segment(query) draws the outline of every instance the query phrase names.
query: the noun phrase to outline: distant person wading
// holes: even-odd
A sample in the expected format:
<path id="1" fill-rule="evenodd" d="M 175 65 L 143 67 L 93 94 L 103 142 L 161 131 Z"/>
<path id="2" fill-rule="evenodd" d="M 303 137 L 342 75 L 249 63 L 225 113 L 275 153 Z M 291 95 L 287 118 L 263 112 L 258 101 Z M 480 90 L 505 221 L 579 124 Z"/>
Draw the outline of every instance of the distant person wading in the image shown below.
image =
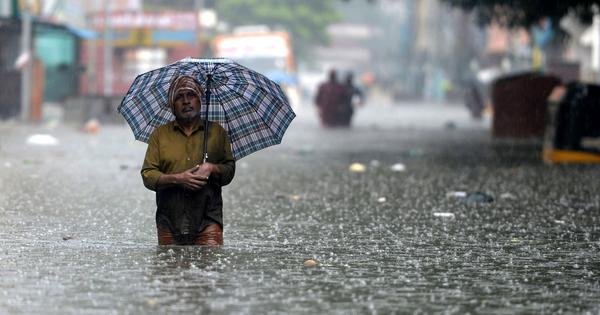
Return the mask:
<path id="1" fill-rule="evenodd" d="M 344 86 L 346 90 L 345 99 L 344 110 L 341 116 L 341 121 L 342 125 L 346 126 L 350 126 L 352 117 L 354 113 L 355 106 L 362 106 L 364 103 L 364 96 L 362 92 L 354 83 L 354 76 L 352 72 L 348 72 L 345 77 Z"/>
<path id="2" fill-rule="evenodd" d="M 346 86 L 338 82 L 336 69 L 329 72 L 329 77 L 327 82 L 323 83 L 319 86 L 315 100 L 322 126 L 325 127 L 345 127 L 349 126 L 349 120 L 348 116 L 352 115 L 351 105 L 348 101 L 348 92 Z"/>

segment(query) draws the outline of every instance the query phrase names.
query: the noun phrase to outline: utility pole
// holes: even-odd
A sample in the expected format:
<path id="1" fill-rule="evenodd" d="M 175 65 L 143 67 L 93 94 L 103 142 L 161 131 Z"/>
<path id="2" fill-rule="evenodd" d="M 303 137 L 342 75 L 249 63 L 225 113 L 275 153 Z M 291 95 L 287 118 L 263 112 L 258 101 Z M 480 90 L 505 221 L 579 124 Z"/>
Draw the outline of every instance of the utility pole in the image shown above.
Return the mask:
<path id="1" fill-rule="evenodd" d="M 198 18 L 199 14 L 204 8 L 204 0 L 194 0 L 194 8 L 197 18 Z M 200 22 L 198 19 L 197 23 L 197 26 Z"/>
<path id="2" fill-rule="evenodd" d="M 31 83 L 34 57 L 32 50 L 32 19 L 26 7 L 21 12 L 22 27 L 21 28 L 21 46 L 22 56 L 26 56 L 26 60 L 21 71 L 21 103 L 21 120 L 24 122 L 30 122 L 31 103 L 32 81 Z"/>
<path id="3" fill-rule="evenodd" d="M 592 35 L 593 33 L 592 46 L 592 67 L 595 72 L 595 76 L 594 81 L 597 82 L 600 80 L 600 13 L 596 12 L 593 17 L 593 22 L 592 26 L 593 28 Z"/>
<path id="4" fill-rule="evenodd" d="M 87 41 L 87 48 L 89 52 L 89 57 L 86 65 L 87 69 L 86 74 L 88 82 L 88 88 L 87 93 L 93 93 L 97 95 L 101 95 L 101 91 L 99 89 L 99 78 L 97 61 L 97 57 L 98 53 L 97 50 L 99 39 L 95 37 L 93 40 Z M 99 18 L 96 14 L 100 11 L 98 3 L 89 1 L 85 1 L 86 23 L 86 27 L 92 29 L 96 29 L 92 18 Z"/>
<path id="5" fill-rule="evenodd" d="M 5 0 L 7 1 L 0 1 L 0 14 L 3 16 L 11 16 L 12 10 L 11 5 L 11 1 Z"/>
<path id="6" fill-rule="evenodd" d="M 111 1 L 104 1 L 104 17 L 103 44 L 103 53 L 104 73 L 103 77 L 104 81 L 103 83 L 104 87 L 104 96 L 108 97 L 112 95 L 113 74 L 112 63 L 113 65 L 112 56 L 112 33 L 110 27 L 110 5 Z"/>
<path id="7" fill-rule="evenodd" d="M 196 16 L 195 31 L 195 36 L 196 40 L 195 44 L 197 48 L 197 54 L 205 54 L 203 50 L 203 39 L 201 35 L 201 29 L 200 25 L 202 21 L 200 19 L 201 13 L 204 8 L 204 0 L 195 0 L 194 3 L 194 11 Z"/>

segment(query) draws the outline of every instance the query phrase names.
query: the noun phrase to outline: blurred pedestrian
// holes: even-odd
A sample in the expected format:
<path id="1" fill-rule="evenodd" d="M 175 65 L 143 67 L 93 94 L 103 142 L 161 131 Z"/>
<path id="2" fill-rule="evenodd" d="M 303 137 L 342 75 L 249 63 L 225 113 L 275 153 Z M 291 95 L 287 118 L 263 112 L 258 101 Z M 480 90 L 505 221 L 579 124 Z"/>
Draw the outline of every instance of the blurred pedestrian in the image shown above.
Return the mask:
<path id="1" fill-rule="evenodd" d="M 235 172 L 235 164 L 226 130 L 214 122 L 209 123 L 207 144 L 210 159 L 202 164 L 203 140 L 205 129 L 204 121 L 199 117 L 203 92 L 197 81 L 189 76 L 180 76 L 172 80 L 168 92 L 168 104 L 176 119 L 155 129 L 150 137 L 141 173 L 144 184 L 147 188 L 156 192 L 156 201 L 157 205 L 156 220 L 159 245 L 223 245 L 222 198 L 221 187 L 231 182 Z"/>
<path id="2" fill-rule="evenodd" d="M 466 86 L 465 97 L 465 105 L 470 112 L 473 119 L 478 120 L 482 120 L 482 114 L 484 107 L 484 101 L 479 90 L 476 82 L 471 82 Z"/>
<path id="3" fill-rule="evenodd" d="M 353 72 L 348 72 L 345 78 L 344 85 L 346 92 L 346 98 L 344 103 L 343 110 L 341 117 L 341 122 L 343 126 L 350 126 L 352 117 L 354 112 L 355 108 L 364 104 L 364 97 L 362 91 L 354 84 L 353 77 Z"/>
<path id="4" fill-rule="evenodd" d="M 469 70 L 464 72 L 465 76 L 466 76 L 464 80 L 465 84 L 464 99 L 464 103 L 466 107 L 469 111 L 473 119 L 478 120 L 482 120 L 482 115 L 485 105 L 485 96 L 482 92 L 482 87 L 483 83 L 478 78 L 478 73 L 481 72 L 479 63 L 476 59 L 472 59 L 469 64 Z"/>
<path id="5" fill-rule="evenodd" d="M 328 81 L 319 85 L 315 100 L 322 126 L 327 127 L 334 127 L 343 126 L 344 118 L 347 111 L 346 105 L 347 93 L 345 86 L 338 82 L 336 69 L 333 69 L 329 71 Z"/>

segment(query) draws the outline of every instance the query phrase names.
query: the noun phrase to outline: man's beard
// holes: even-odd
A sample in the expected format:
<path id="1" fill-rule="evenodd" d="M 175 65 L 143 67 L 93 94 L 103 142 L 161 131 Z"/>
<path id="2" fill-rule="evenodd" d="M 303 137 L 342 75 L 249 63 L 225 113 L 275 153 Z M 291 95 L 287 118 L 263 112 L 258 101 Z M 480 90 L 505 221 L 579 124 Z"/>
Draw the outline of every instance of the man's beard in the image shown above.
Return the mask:
<path id="1" fill-rule="evenodd" d="M 195 120 L 200 119 L 200 115 L 199 111 L 196 115 L 189 117 L 180 117 L 176 116 L 176 120 L 181 124 L 190 124 L 194 122 Z"/>

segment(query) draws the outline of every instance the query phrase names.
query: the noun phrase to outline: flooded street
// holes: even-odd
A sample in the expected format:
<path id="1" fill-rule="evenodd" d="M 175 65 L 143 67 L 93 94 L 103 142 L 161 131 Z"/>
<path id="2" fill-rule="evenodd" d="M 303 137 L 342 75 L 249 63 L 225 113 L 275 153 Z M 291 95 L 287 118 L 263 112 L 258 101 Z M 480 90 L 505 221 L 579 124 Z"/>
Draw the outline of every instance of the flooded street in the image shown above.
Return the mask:
<path id="1" fill-rule="evenodd" d="M 425 104 L 391 108 L 367 107 L 358 111 L 353 129 L 322 130 L 312 112 L 304 108 L 288 130 L 282 144 L 238 160 L 235 181 L 223 189 L 225 245 L 221 248 L 181 247 L 161 248 L 156 245 L 154 193 L 144 188 L 139 171 L 147 145 L 134 140 L 128 126 L 102 126 L 97 134 L 84 133 L 70 126 L 28 128 L 12 123 L 0 123 L 0 314 L 200 313 L 204 314 L 327 313 L 333 314 L 452 313 L 510 314 L 515 313 L 600 313 L 600 167 L 596 165 L 544 165 L 540 158 L 540 144 L 535 141 L 514 142 L 493 140 L 487 122 L 471 122 L 464 107 Z M 50 134 L 59 141 L 56 145 L 28 145 L 27 140 L 31 134 Z M 314 268 L 302 265 L 309 258 L 318 262 Z M 490 198 L 477 198 L 476 191 Z"/>

